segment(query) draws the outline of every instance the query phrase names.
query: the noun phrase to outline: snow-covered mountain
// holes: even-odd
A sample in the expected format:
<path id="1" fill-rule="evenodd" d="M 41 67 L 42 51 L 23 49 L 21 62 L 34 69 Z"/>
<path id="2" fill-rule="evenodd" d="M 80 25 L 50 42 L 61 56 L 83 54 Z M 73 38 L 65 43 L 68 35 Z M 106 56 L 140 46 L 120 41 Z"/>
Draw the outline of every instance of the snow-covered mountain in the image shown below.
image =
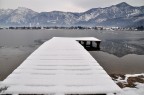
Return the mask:
<path id="1" fill-rule="evenodd" d="M 7 10 L 3 10 L 5 9 L 0 10 L 0 25 L 13 26 L 18 26 L 25 25 L 29 24 L 30 19 L 38 14 L 38 13 L 31 10 L 31 9 L 20 7 L 18 7 L 18 8 L 14 10 L 9 9 Z M 2 10 L 2 14 L 1 12 Z"/>
<path id="2" fill-rule="evenodd" d="M 10 9 L 0 9 L 0 26 L 30 26 L 28 25 L 39 26 L 76 26 L 80 25 L 83 26 L 120 26 L 118 27 L 134 26 L 143 25 L 144 27 L 144 6 L 136 7 L 130 5 L 124 2 L 122 2 L 122 3 L 108 7 L 104 8 L 94 8 L 82 13 L 63 12 L 59 11 L 45 12 L 38 13 L 30 9 L 20 7 L 14 10 Z"/>
<path id="3" fill-rule="evenodd" d="M 54 11 L 50 12 L 42 12 L 37 15 L 31 19 L 32 26 L 33 25 L 34 25 L 38 23 L 41 25 L 45 26 L 49 25 L 47 26 L 56 26 L 54 25 L 58 26 L 73 25 L 76 23 L 79 18 L 79 15 L 77 13 L 63 12 L 57 11 Z"/>

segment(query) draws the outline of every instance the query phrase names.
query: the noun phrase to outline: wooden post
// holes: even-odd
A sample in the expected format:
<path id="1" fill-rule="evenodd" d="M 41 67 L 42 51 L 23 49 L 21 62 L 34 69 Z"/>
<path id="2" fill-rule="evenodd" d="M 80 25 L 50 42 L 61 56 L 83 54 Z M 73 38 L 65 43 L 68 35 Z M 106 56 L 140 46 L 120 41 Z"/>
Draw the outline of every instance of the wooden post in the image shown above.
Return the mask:
<path id="1" fill-rule="evenodd" d="M 83 41 L 80 41 L 82 46 L 83 42 Z"/>
<path id="2" fill-rule="evenodd" d="M 96 41 L 97 45 L 96 49 L 97 47 L 97 50 L 100 50 L 100 41 Z"/>
<path id="3" fill-rule="evenodd" d="M 84 47 L 86 47 L 86 41 L 82 41 L 84 42 Z"/>
<path id="4" fill-rule="evenodd" d="M 94 47 L 92 45 L 92 41 L 90 41 L 90 47 Z"/>

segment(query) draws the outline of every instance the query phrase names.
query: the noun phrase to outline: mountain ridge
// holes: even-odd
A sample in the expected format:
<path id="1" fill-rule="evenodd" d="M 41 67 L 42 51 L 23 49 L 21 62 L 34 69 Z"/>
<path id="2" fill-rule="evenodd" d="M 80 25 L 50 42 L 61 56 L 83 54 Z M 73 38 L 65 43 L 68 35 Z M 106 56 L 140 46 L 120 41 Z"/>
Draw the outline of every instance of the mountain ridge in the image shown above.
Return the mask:
<path id="1" fill-rule="evenodd" d="M 36 12 L 30 9 L 22 7 L 18 7 L 17 9 L 0 9 L 0 26 L 101 26 L 120 27 L 125 27 L 130 26 L 134 27 L 139 25 L 144 26 L 144 23 L 141 22 L 144 21 L 144 6 L 136 7 L 130 5 L 124 2 L 123 2 L 116 5 L 113 5 L 109 7 L 101 8 L 93 8 L 88 10 L 84 12 L 79 13 L 75 12 L 64 12 L 60 11 L 42 12 Z"/>

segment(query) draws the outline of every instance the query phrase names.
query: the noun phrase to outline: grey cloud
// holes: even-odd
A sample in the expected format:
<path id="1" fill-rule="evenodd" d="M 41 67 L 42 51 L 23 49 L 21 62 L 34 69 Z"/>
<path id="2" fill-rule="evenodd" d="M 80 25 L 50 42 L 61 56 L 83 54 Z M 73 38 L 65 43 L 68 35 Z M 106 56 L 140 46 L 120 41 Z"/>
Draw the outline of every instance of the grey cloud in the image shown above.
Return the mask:
<path id="1" fill-rule="evenodd" d="M 137 6 L 144 5 L 144 0 L 72 0 L 72 3 L 76 6 L 78 6 L 85 9 L 93 8 L 102 7 L 107 7 L 113 5 L 115 5 L 122 2 L 128 2 L 126 3 L 130 4 L 134 6 Z"/>

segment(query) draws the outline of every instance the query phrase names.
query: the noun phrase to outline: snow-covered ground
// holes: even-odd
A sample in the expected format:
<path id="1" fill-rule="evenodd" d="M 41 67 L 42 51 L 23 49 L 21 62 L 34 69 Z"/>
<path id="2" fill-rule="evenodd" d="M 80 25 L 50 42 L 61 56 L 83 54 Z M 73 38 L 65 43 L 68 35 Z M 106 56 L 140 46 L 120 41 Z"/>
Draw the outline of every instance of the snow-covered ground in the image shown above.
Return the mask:
<path id="1" fill-rule="evenodd" d="M 120 85 L 120 82 L 122 87 L 122 91 L 116 94 L 117 95 L 144 95 L 144 73 L 142 74 L 134 74 L 120 75 L 115 75 L 111 76 L 116 83 Z M 109 95 L 113 95 L 115 94 L 107 94 Z M 132 84 L 130 84 L 131 81 Z M 129 84 L 128 82 L 129 79 Z M 0 83 L 1 85 L 1 80 Z M 127 85 L 128 84 L 130 85 Z"/>
<path id="2" fill-rule="evenodd" d="M 116 94 L 117 95 L 144 95 L 144 77 L 144 73 L 142 74 L 133 74 L 119 75 L 115 75 L 112 77 L 114 81 L 118 84 L 118 83 L 122 83 L 123 85 L 122 90 L 123 91 Z M 132 84 L 133 83 L 134 84 L 134 87 L 124 87 L 124 84 L 128 84 L 128 80 L 127 82 L 128 78 L 132 78 L 133 77 L 132 81 L 133 80 Z M 133 85 L 126 85 L 129 86 L 133 86 Z M 107 94 L 110 95 L 115 95 L 113 94 Z M 139 81 L 142 79 L 143 81 Z M 138 81 L 136 82 L 133 81 Z M 0 82 L 1 84 L 1 80 Z M 138 80 L 135 80 L 136 79 Z"/>
<path id="3" fill-rule="evenodd" d="M 115 82 L 122 88 L 122 92 L 115 94 L 118 95 L 144 95 L 144 73 L 142 74 L 133 74 L 119 75 L 113 75 L 113 77 L 112 77 Z M 110 95 L 114 95 L 112 94 L 107 94 Z"/>

